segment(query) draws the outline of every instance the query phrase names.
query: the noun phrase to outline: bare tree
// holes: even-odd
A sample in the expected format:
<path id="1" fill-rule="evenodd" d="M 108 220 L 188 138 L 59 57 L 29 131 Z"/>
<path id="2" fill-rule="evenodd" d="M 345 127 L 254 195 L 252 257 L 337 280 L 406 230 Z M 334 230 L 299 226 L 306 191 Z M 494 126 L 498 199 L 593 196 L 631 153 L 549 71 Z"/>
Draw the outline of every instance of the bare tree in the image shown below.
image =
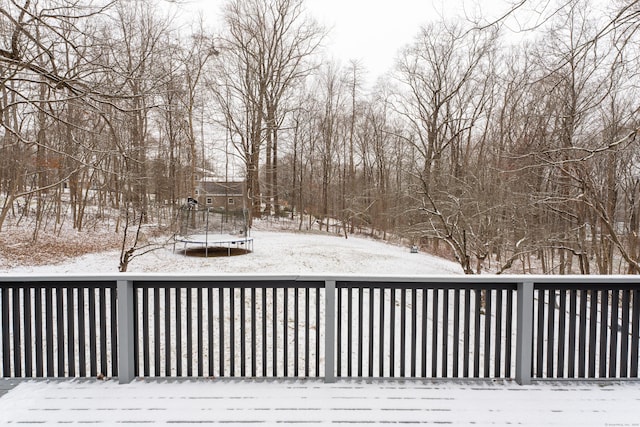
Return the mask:
<path id="1" fill-rule="evenodd" d="M 472 224 L 465 220 L 463 198 L 465 191 L 462 156 L 477 129 L 484 111 L 487 79 L 480 77 L 489 75 L 488 60 L 495 42 L 495 33 L 491 31 L 465 31 L 460 27 L 443 23 L 423 28 L 414 45 L 405 52 L 399 64 L 399 80 L 405 86 L 395 104 L 397 111 L 405 121 L 409 130 L 407 142 L 413 146 L 418 154 L 414 171 L 419 183 L 415 197 L 420 209 L 427 215 L 426 221 L 418 225 L 426 237 L 447 243 L 465 272 L 472 273 L 468 240 Z"/>
<path id="2" fill-rule="evenodd" d="M 220 80 L 214 83 L 218 90 L 218 98 L 230 127 L 234 143 L 245 163 L 246 177 L 247 204 L 252 206 L 252 215 L 260 215 L 262 204 L 259 178 L 260 156 L 263 145 L 266 141 L 268 151 L 267 158 L 269 164 L 267 171 L 266 199 L 270 207 L 277 184 L 278 131 L 282 122 L 281 99 L 294 84 L 309 73 L 311 66 L 307 62 L 308 57 L 316 50 L 322 37 L 322 30 L 304 14 L 302 0 L 273 0 L 266 2 L 255 0 L 240 1 L 233 0 L 226 5 L 224 16 L 228 31 L 221 44 L 221 55 L 223 59 L 224 69 L 220 70 Z"/>

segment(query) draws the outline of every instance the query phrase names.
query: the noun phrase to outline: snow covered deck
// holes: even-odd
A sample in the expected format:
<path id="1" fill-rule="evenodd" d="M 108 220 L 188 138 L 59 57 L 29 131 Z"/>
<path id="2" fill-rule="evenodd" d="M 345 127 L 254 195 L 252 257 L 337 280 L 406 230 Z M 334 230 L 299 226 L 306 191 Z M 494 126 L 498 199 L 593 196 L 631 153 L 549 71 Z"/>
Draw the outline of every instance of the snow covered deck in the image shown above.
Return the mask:
<path id="1" fill-rule="evenodd" d="M 519 386 L 510 381 L 377 381 L 349 380 L 327 385 L 319 380 L 139 380 L 120 386 L 116 381 L 78 380 L 31 380 L 22 382 L 0 398 L 0 425 L 25 424 L 53 425 L 66 424 L 132 425 L 165 424 L 195 425 L 212 424 L 261 425 L 399 424 L 497 425 L 626 426 L 640 426 L 640 384 L 636 382 L 579 382 L 568 381 L 539 382 L 529 386 Z M 4 389 L 10 383 L 4 379 Z"/>

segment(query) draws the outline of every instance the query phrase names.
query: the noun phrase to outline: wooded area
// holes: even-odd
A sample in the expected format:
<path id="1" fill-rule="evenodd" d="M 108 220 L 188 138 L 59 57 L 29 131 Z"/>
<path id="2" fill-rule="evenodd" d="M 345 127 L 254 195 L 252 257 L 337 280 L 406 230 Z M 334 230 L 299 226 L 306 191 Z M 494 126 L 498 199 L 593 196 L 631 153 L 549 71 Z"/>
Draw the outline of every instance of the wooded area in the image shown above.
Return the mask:
<path id="1" fill-rule="evenodd" d="M 304 220 L 307 213 L 328 231 L 330 222 L 341 224 L 343 234 L 361 232 L 382 238 L 400 238 L 434 253 L 456 259 L 466 273 L 640 273 L 640 178 L 638 141 L 640 0 L 613 1 L 607 16 L 593 12 L 588 0 L 558 0 L 550 13 L 516 42 L 506 36 L 501 20 L 484 25 L 466 21 L 430 20 L 399 55 L 395 69 L 368 86 L 365 69 L 356 61 L 341 65 L 329 60 L 321 45 L 327 33 L 305 10 L 305 0 L 229 0 L 222 9 L 222 28 L 208 28 L 204 20 L 183 24 L 166 2 L 147 0 L 0 0 L 0 228 L 31 223 L 35 242 L 44 230 L 57 230 L 68 217 L 77 231 L 107 224 L 121 234 L 133 217 L 158 226 L 170 224 L 187 197 L 193 196 L 202 169 L 225 177 L 229 161 L 241 164 L 246 204 L 253 218 L 272 215 Z M 505 2 L 507 16 L 536 1 Z"/>

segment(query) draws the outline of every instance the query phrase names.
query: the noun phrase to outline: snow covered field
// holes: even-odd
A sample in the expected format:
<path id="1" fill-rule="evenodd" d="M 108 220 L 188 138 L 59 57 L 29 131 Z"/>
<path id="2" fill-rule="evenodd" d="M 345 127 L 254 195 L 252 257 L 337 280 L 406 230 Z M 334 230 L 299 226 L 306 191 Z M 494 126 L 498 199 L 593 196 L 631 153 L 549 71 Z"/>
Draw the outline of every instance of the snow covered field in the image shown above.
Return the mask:
<path id="1" fill-rule="evenodd" d="M 423 253 L 412 254 L 408 247 L 397 246 L 366 238 L 351 236 L 347 239 L 336 235 L 279 231 L 254 231 L 250 234 L 254 239 L 254 251 L 247 255 L 211 258 L 188 257 L 181 254 L 182 244 L 177 243 L 175 254 L 171 245 L 133 259 L 127 272 L 136 273 L 237 274 L 346 274 L 379 275 L 440 275 L 463 274 L 458 264 Z M 52 265 L 8 267 L 0 258 L 0 273 L 21 274 L 96 274 L 117 273 L 119 252 L 114 250 L 85 255 Z"/>

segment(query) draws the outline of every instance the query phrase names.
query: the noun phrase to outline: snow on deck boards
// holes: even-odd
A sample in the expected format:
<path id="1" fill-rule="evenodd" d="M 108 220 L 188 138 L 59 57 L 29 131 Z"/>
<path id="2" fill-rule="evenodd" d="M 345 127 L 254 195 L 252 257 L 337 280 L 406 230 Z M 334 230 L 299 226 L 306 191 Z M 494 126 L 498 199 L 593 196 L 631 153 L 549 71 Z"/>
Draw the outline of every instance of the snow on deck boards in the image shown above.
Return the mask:
<path id="1" fill-rule="evenodd" d="M 520 386 L 510 381 L 374 381 L 352 380 L 326 384 L 319 380 L 175 380 L 136 380 L 130 384 L 120 386 L 116 381 L 78 380 L 25 380 L 0 397 L 0 425 L 23 424 L 55 425 L 64 424 L 134 425 L 151 424 L 200 425 L 206 424 L 263 425 L 287 424 L 292 425 L 424 424 L 479 425 L 640 426 L 640 382 L 539 382 L 531 386 Z"/>
<path id="2" fill-rule="evenodd" d="M 19 381 L 20 380 L 10 379 L 0 379 L 0 398 L 4 395 L 6 394 L 17 385 L 18 385 Z"/>

